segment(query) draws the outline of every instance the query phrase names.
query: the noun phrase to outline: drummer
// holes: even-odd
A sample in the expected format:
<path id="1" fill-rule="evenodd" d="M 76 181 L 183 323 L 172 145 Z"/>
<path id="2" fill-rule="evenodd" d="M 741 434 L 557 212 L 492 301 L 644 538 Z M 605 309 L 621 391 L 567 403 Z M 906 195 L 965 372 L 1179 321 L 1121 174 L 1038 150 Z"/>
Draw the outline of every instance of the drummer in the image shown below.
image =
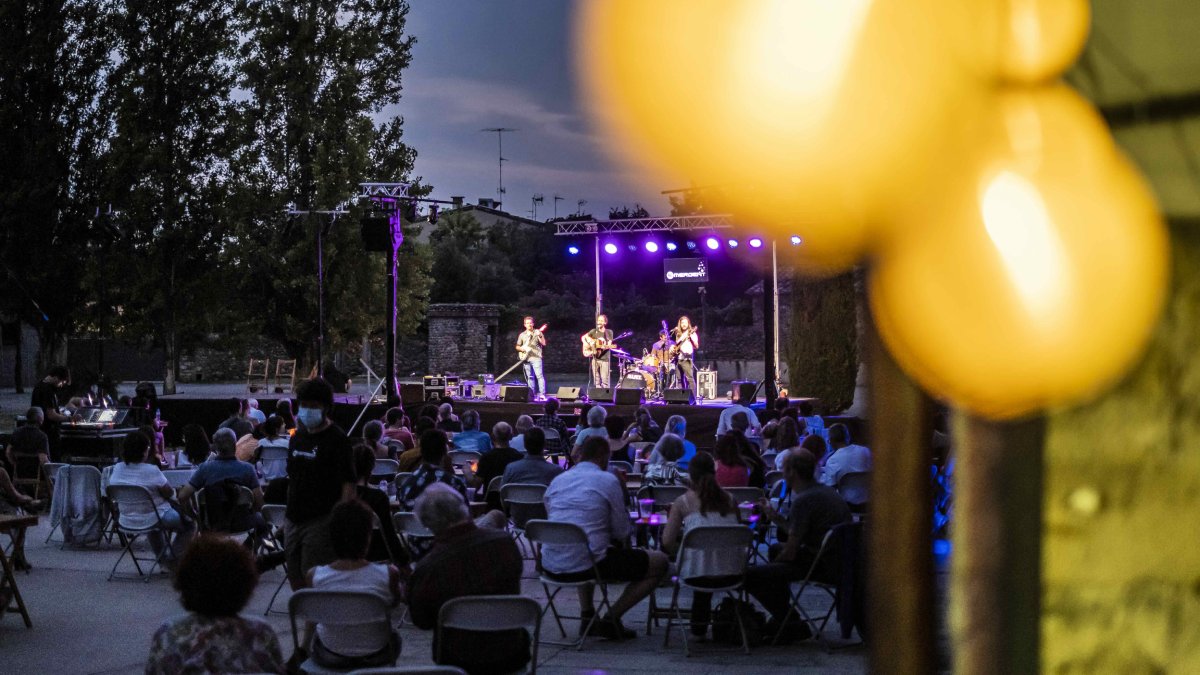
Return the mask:
<path id="1" fill-rule="evenodd" d="M 665 328 L 659 332 L 659 340 L 652 345 L 648 356 L 643 359 L 644 364 L 657 368 L 657 378 L 659 392 L 674 386 L 674 376 L 676 371 L 671 358 L 671 349 L 675 344 L 669 333 Z"/>

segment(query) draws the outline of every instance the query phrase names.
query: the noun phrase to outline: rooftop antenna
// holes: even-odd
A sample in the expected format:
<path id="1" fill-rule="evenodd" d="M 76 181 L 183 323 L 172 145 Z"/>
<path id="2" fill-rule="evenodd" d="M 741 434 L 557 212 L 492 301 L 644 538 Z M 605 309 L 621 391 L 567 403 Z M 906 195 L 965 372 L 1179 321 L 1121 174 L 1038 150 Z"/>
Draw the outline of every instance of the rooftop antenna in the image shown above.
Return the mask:
<path id="1" fill-rule="evenodd" d="M 566 199 L 562 197 L 558 194 L 553 195 L 554 209 L 554 218 L 557 219 L 557 203 Z"/>
<path id="2" fill-rule="evenodd" d="M 502 144 L 502 137 L 504 132 L 514 132 L 518 130 L 514 128 L 496 127 L 480 129 L 483 132 L 497 132 L 498 146 L 499 183 L 496 194 L 503 196 L 506 192 L 503 183 L 503 162 L 508 161 L 503 157 Z"/>
<path id="3" fill-rule="evenodd" d="M 584 199 L 578 199 L 577 202 L 578 214 L 583 214 L 583 208 L 588 202 Z"/>
<path id="4" fill-rule="evenodd" d="M 537 218 L 537 205 L 544 202 L 544 195 L 540 193 L 532 195 L 532 217 L 535 221 Z"/>

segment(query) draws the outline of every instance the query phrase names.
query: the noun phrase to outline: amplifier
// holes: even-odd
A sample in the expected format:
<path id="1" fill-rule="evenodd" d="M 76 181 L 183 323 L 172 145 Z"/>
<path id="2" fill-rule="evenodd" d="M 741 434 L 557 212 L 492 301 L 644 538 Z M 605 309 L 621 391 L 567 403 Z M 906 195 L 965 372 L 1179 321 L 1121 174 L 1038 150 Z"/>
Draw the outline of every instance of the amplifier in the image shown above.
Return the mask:
<path id="1" fill-rule="evenodd" d="M 501 385 L 494 383 L 486 383 L 484 384 L 474 383 L 471 388 L 470 397 L 474 399 L 487 400 L 499 400 L 500 394 Z"/>
<path id="2" fill-rule="evenodd" d="M 478 382 L 484 384 L 491 384 L 495 382 L 495 376 L 490 373 L 482 373 L 478 375 Z"/>
<path id="3" fill-rule="evenodd" d="M 439 375 L 426 375 L 423 379 L 423 384 L 426 389 L 437 388 L 444 389 L 447 384 L 447 380 L 445 376 Z"/>
<path id="4" fill-rule="evenodd" d="M 748 406 L 754 402 L 757 383 L 753 381 L 745 380 L 740 381 L 731 382 L 732 388 L 731 402 L 738 403 Z"/>
<path id="5" fill-rule="evenodd" d="M 475 386 L 479 384 L 477 381 L 469 380 L 461 380 L 456 390 L 455 396 L 461 398 L 473 398 L 473 391 Z"/>
<path id="6" fill-rule="evenodd" d="M 431 387 L 424 389 L 424 400 L 428 402 L 435 402 L 440 401 L 444 398 L 446 398 L 446 391 L 444 387 Z"/>
<path id="7" fill-rule="evenodd" d="M 710 369 L 700 369 L 697 374 L 697 394 L 699 399 L 704 400 L 712 400 L 717 398 L 718 378 L 718 374 L 716 370 Z"/>

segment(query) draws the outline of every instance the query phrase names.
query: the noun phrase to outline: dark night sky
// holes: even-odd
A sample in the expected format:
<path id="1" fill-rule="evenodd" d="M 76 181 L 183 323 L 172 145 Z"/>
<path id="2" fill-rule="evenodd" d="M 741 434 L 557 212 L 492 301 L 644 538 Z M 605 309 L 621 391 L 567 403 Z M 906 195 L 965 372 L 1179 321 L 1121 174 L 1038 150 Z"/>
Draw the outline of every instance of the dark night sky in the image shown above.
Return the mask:
<path id="1" fill-rule="evenodd" d="M 601 141 L 588 121 L 575 83 L 571 31 L 575 3 L 557 0 L 412 0 L 408 23 L 409 32 L 417 38 L 412 65 L 403 73 L 404 98 L 398 109 L 404 117 L 407 142 L 419 151 L 415 172 L 433 185 L 439 199 L 461 194 L 473 203 L 480 197 L 497 198 L 497 134 L 479 132 L 484 127 L 514 127 L 520 130 L 504 136 L 504 210 L 528 217 L 533 193 L 544 193 L 546 201 L 538 206 L 539 220 L 552 216 L 554 193 L 565 198 L 557 204 L 559 216 L 576 211 L 578 199 L 588 200 L 584 210 L 604 218 L 610 207 L 640 203 L 655 215 L 665 215 L 670 207 L 658 191 L 675 185 L 633 185 L 603 151 Z"/>

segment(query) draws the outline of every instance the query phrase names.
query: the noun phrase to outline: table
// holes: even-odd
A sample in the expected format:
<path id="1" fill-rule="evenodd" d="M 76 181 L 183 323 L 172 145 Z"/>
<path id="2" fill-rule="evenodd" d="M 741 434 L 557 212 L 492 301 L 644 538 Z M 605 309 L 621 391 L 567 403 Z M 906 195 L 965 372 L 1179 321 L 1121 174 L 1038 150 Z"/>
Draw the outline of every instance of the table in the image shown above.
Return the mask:
<path id="1" fill-rule="evenodd" d="M 24 559 L 24 533 L 28 527 L 38 525 L 38 515 L 0 515 L 0 533 L 8 533 L 13 540 L 13 551 L 11 557 L 3 553 L 4 549 L 0 548 L 0 563 L 3 569 L 3 575 L 0 579 L 0 590 L 10 589 L 17 608 L 21 615 L 27 628 L 32 628 L 31 619 L 18 588 L 13 567 L 13 559 Z M 9 607 L 2 608 L 5 612 Z"/>

